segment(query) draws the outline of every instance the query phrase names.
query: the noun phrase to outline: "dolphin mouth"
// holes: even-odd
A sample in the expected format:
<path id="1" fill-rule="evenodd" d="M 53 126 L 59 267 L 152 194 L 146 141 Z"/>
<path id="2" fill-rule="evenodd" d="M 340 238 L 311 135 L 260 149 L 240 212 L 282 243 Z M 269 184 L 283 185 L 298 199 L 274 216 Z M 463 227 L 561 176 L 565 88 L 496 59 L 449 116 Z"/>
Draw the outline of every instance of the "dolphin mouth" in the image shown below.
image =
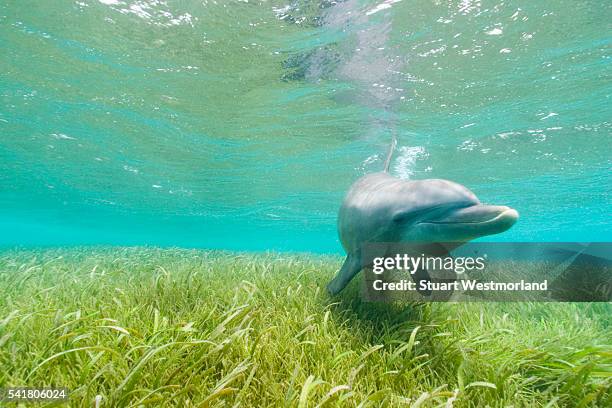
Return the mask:
<path id="1" fill-rule="evenodd" d="M 472 206 L 453 210 L 440 218 L 430 219 L 426 219 L 420 222 L 420 224 L 428 224 L 445 225 L 454 226 L 452 225 L 475 226 L 500 225 L 509 228 L 518 220 L 519 216 L 518 211 L 506 206 L 498 206 L 477 204 Z"/>

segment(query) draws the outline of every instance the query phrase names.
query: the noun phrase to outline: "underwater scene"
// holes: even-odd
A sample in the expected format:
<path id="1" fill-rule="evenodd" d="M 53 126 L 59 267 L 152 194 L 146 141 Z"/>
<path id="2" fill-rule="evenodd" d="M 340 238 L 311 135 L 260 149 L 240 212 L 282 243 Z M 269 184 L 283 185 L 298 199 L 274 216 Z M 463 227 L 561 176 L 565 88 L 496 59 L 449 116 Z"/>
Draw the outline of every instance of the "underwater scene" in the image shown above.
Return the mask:
<path id="1" fill-rule="evenodd" d="M 612 407 L 612 138 L 611 1 L 582 0 L 528 1 L 511 0 L 0 0 L 0 406 L 141 407 Z M 464 270 L 471 254 L 483 267 L 470 284 L 491 284 L 458 299 L 432 267 L 415 266 L 408 280 L 382 280 L 372 265 L 388 270 L 389 244 L 425 243 L 416 249 L 399 248 L 418 262 L 443 258 Z M 377 291 L 395 284 L 415 287 L 407 298 Z M 529 257 L 536 243 L 555 255 L 538 265 Z M 513 282 L 499 290 L 490 273 Z M 504 255 L 497 261 L 479 255 L 488 250 Z M 452 251 L 465 242 L 463 259 Z"/>

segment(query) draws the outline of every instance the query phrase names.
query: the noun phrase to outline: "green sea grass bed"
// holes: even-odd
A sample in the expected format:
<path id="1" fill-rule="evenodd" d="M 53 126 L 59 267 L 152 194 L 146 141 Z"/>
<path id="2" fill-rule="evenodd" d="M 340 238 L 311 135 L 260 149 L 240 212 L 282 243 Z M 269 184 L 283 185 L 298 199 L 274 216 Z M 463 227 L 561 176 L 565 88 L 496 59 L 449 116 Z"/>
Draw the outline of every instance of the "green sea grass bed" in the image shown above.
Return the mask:
<path id="1" fill-rule="evenodd" d="M 366 303 L 360 298 L 358 278 L 341 296 L 332 299 L 323 289 L 342 261 L 339 257 L 272 253 L 260 254 L 149 248 L 84 248 L 43 250 L 6 250 L 0 253 L 0 387 L 67 387 L 70 391 L 68 406 L 111 407 L 136 406 L 231 407 L 405 406 L 418 407 L 541 407 L 612 406 L 610 393 L 612 336 L 610 303 L 461 303 L 454 304 Z"/>

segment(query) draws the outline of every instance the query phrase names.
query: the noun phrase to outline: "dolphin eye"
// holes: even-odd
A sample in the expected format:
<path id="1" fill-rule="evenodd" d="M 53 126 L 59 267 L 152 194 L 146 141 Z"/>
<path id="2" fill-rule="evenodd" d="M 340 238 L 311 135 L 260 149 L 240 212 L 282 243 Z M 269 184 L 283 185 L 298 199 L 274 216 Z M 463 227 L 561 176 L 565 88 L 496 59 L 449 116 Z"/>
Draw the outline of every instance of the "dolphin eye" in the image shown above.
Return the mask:
<path id="1" fill-rule="evenodd" d="M 447 204 L 441 204 L 433 206 L 420 208 L 403 211 L 398 211 L 393 215 L 392 220 L 397 223 L 406 223 L 412 221 L 416 221 L 428 215 L 433 214 L 438 214 L 441 212 L 451 211 L 449 210 L 456 208 L 455 206 L 449 209 Z"/>
<path id="2" fill-rule="evenodd" d="M 418 219 L 429 212 L 431 210 L 428 208 L 422 209 L 407 211 L 399 211 L 393 215 L 392 220 L 396 223 L 406 223 L 412 220 Z"/>
<path id="3" fill-rule="evenodd" d="M 434 206 L 405 211 L 398 211 L 393 215 L 392 220 L 396 223 L 406 223 L 414 221 L 418 221 L 426 217 L 428 219 L 437 217 L 456 210 L 469 207 L 474 205 L 474 203 L 470 201 L 463 201 L 459 202 L 441 204 Z"/>

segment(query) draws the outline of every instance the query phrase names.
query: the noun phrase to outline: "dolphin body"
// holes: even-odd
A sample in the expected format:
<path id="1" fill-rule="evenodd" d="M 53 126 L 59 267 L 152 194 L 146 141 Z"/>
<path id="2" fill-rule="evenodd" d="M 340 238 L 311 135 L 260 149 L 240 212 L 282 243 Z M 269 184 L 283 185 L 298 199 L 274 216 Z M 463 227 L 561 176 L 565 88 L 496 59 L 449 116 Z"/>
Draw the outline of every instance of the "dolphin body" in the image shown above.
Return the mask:
<path id="1" fill-rule="evenodd" d="M 396 178 L 384 171 L 367 175 L 357 180 L 350 188 L 339 211 L 338 220 L 338 231 L 341 242 L 347 254 L 345 261 L 337 275 L 327 286 L 329 293 L 334 295 L 340 292 L 359 271 L 370 265 L 371 260 L 364 259 L 361 252 L 365 243 L 390 243 L 413 242 L 428 243 L 429 253 L 439 256 L 450 251 L 448 244 L 439 245 L 435 243 L 453 243 L 453 248 L 478 237 L 500 233 L 510 228 L 518 220 L 518 212 L 506 206 L 485 205 L 467 188 L 455 182 L 439 179 L 431 179 L 410 181 Z M 413 279 L 426 279 L 428 276 L 426 271 L 417 271 Z"/>

